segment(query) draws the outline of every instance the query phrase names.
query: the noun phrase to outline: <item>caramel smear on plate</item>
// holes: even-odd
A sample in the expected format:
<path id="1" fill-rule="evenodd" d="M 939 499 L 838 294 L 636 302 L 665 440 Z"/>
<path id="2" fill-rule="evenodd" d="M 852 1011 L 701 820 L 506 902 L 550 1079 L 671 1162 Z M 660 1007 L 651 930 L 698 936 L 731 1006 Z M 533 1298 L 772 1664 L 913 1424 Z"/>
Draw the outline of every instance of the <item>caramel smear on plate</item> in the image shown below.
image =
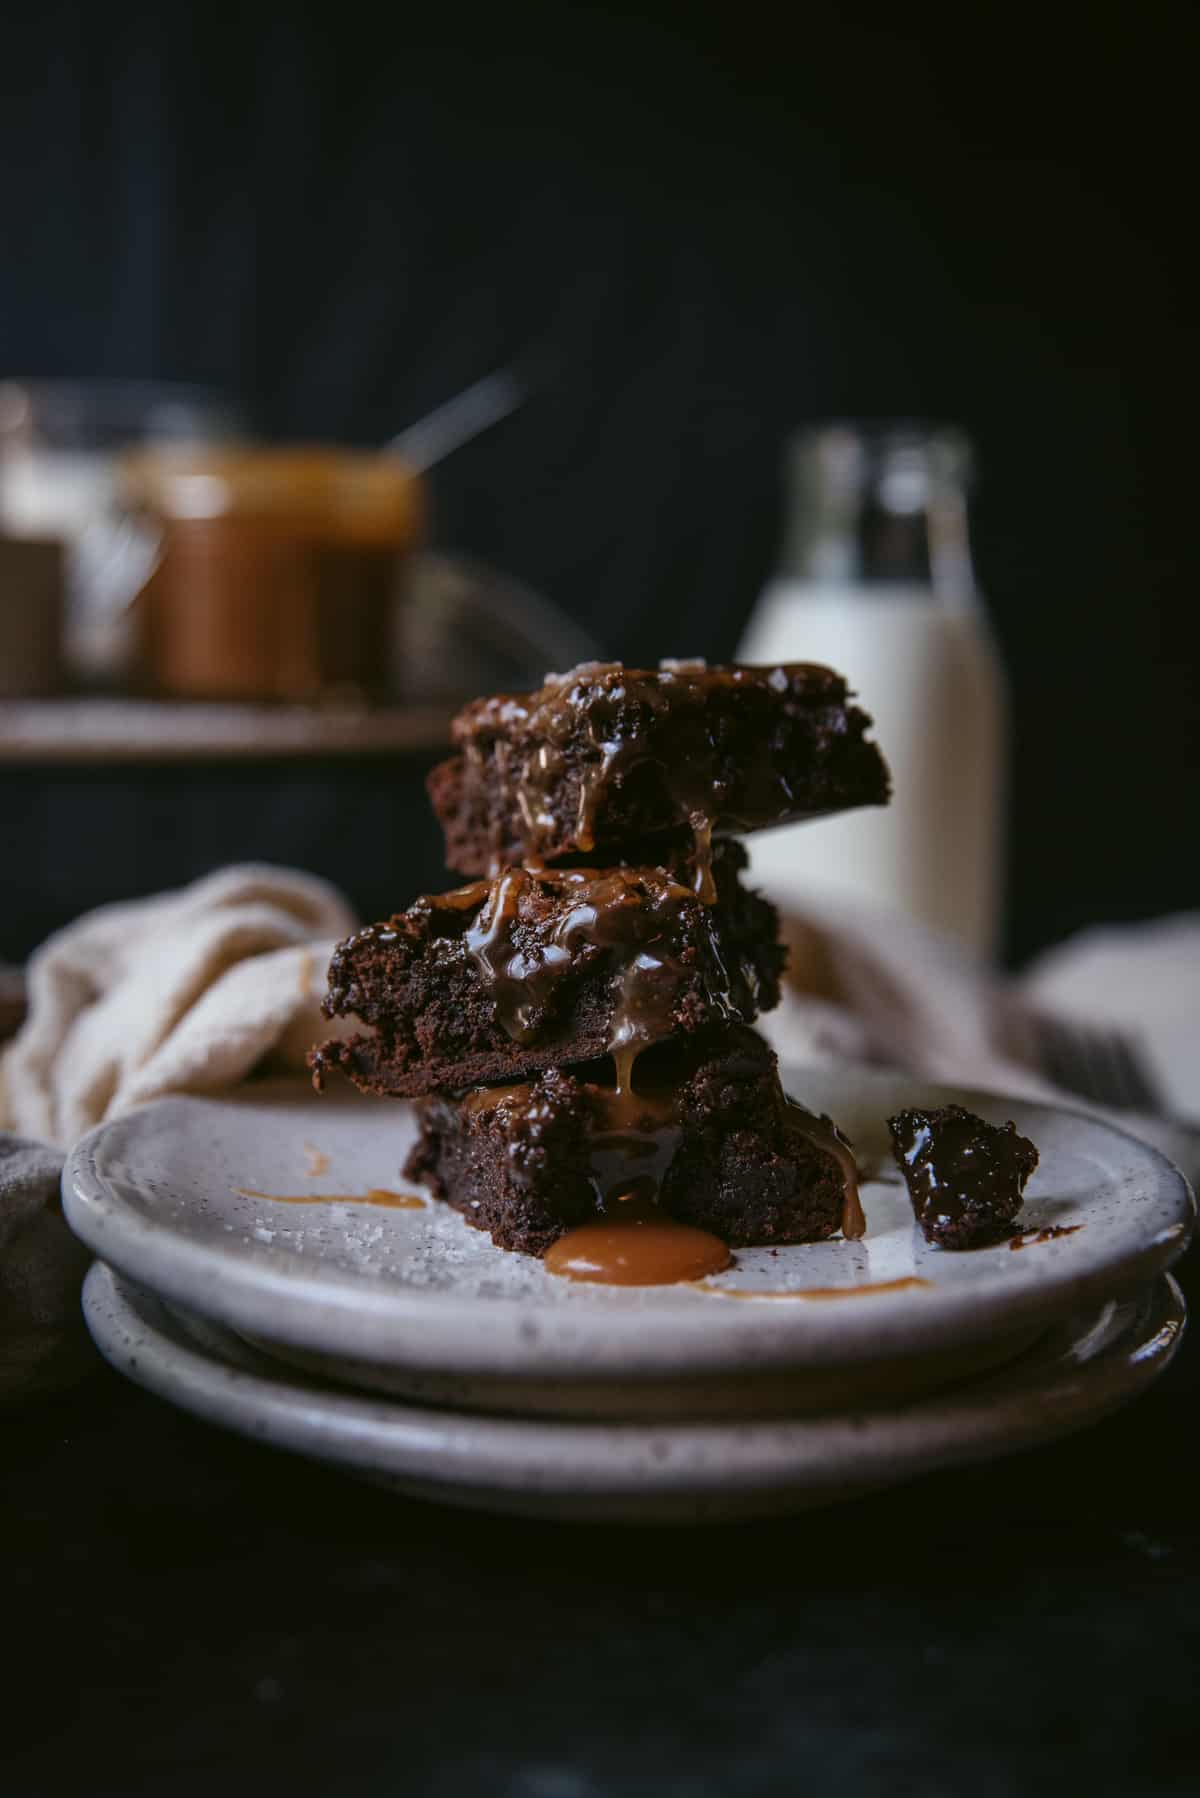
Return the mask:
<path id="1" fill-rule="evenodd" d="M 311 1143 L 305 1142 L 301 1147 L 307 1163 L 305 1171 L 306 1177 L 314 1178 L 319 1177 L 328 1171 L 330 1163 L 328 1155 Z"/>
<path id="2" fill-rule="evenodd" d="M 1076 1232 L 1085 1226 L 1081 1225 L 1068 1226 L 1052 1225 L 1036 1231 L 1020 1232 L 1009 1240 L 1009 1250 L 1017 1250 L 1056 1239 Z"/>
<path id="3" fill-rule="evenodd" d="M 424 1209 L 427 1201 L 419 1195 L 395 1192 L 385 1189 L 370 1189 L 364 1194 L 327 1194 L 309 1193 L 286 1195 L 239 1188 L 234 1190 L 241 1196 L 287 1204 L 362 1204 L 401 1209 Z"/>
<path id="4" fill-rule="evenodd" d="M 707 1279 L 694 1282 L 697 1289 L 730 1299 L 745 1300 L 755 1299 L 778 1300 L 836 1300 L 849 1299 L 909 1289 L 931 1288 L 933 1283 L 922 1278 L 910 1276 L 890 1281 L 850 1286 L 821 1287 L 802 1289 L 743 1289 L 717 1286 Z"/>

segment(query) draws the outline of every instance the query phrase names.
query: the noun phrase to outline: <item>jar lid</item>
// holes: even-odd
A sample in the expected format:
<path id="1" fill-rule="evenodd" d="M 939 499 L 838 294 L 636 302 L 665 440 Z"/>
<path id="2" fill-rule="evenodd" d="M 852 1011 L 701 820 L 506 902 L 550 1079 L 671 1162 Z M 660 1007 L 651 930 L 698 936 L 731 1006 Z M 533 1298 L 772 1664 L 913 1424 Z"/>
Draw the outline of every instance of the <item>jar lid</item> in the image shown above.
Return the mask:
<path id="1" fill-rule="evenodd" d="M 135 452 L 120 458 L 118 482 L 125 503 L 151 511 L 168 520 L 191 521 L 230 517 L 255 518 L 294 530 L 296 534 L 352 545 L 405 547 L 418 537 L 424 517 L 424 489 L 417 473 L 395 455 L 316 446 L 290 446 L 278 448 L 178 446 Z"/>

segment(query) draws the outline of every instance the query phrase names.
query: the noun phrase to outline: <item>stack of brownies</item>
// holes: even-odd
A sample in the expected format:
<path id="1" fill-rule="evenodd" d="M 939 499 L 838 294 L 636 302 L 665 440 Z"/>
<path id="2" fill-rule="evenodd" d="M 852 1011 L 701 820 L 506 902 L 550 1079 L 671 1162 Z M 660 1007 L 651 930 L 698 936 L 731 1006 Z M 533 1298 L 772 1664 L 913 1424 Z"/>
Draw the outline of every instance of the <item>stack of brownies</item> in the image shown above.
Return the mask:
<path id="1" fill-rule="evenodd" d="M 640 672 L 615 663 L 583 665 L 528 695 L 477 700 L 454 720 L 457 753 L 431 773 L 430 796 L 445 833 L 448 863 L 472 883 L 415 904 L 339 945 L 330 968 L 326 1015 L 360 1019 L 363 1033 L 324 1044 L 311 1057 L 317 1084 L 337 1065 L 365 1092 L 418 1099 L 422 1129 L 407 1169 L 505 1248 L 543 1255 L 565 1233 L 604 1217 L 652 1215 L 711 1232 L 728 1244 L 782 1244 L 862 1233 L 852 1154 L 834 1126 L 783 1095 L 774 1054 L 750 1025 L 778 1001 L 783 960 L 774 908 L 741 883 L 747 859 L 736 833 L 887 801 L 888 772 L 840 675 L 817 665 L 711 667 L 691 660 Z"/>

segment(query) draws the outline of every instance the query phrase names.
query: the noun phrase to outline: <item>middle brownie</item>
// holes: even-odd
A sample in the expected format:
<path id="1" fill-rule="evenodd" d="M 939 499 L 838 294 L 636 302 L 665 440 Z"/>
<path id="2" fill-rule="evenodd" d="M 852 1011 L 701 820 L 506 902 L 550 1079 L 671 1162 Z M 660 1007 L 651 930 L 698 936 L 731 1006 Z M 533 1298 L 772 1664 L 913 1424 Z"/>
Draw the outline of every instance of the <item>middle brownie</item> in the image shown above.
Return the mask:
<path id="1" fill-rule="evenodd" d="M 409 1096 L 515 1079 L 722 1024 L 746 1024 L 777 1003 L 784 950 L 778 945 L 775 909 L 738 878 L 747 857 L 739 844 L 726 841 L 714 858 L 715 904 L 705 904 L 679 877 L 687 868 L 507 869 L 498 878 L 422 899 L 384 923 L 370 925 L 337 947 L 330 969 L 325 1015 L 358 1017 L 369 1032 L 323 1044 L 311 1057 L 316 1080 L 337 1065 L 366 1092 Z"/>

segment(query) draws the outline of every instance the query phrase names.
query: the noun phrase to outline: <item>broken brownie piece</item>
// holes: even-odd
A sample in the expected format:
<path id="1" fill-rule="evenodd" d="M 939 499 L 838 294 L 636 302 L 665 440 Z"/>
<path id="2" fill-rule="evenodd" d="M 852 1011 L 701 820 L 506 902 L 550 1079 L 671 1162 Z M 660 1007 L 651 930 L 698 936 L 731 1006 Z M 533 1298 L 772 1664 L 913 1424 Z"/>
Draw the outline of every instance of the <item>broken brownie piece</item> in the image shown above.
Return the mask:
<path id="1" fill-rule="evenodd" d="M 647 1051 L 637 1064 L 635 1090 L 619 1093 L 607 1062 L 573 1072 L 552 1068 L 530 1083 L 476 1089 L 460 1098 L 437 1096 L 420 1100 L 421 1134 L 405 1168 L 407 1177 L 421 1179 L 502 1247 L 542 1255 L 567 1229 L 597 1218 L 629 1196 L 655 1201 L 669 1217 L 712 1232 L 731 1244 L 809 1242 L 827 1238 L 860 1215 L 850 1203 L 852 1156 L 833 1126 L 784 1097 L 774 1054 L 751 1030 L 737 1029 L 680 1049 L 676 1043 Z"/>
<path id="2" fill-rule="evenodd" d="M 586 663 L 527 695 L 484 698 L 461 710 L 451 728 L 460 753 L 433 769 L 427 784 L 445 834 L 448 865 L 467 875 L 487 875 L 510 863 L 586 855 L 606 864 L 621 859 L 623 842 L 691 829 L 702 859 L 713 834 L 742 832 L 888 800 L 889 780 L 882 756 L 865 734 L 871 719 L 853 705 L 843 676 L 813 663 L 760 668 L 671 661 L 654 670 L 627 669 L 620 663 Z M 702 862 L 700 891 L 709 899 Z"/>
<path id="3" fill-rule="evenodd" d="M 319 1084 L 328 1068 L 339 1066 L 366 1091 L 406 1095 L 528 1077 L 553 1065 L 573 1064 L 723 1023 L 746 1023 L 778 1002 L 782 960 L 774 908 L 739 882 L 746 853 L 734 843 L 719 845 L 713 862 L 718 901 L 709 906 L 669 872 L 658 868 L 507 870 L 497 879 L 419 900 L 406 911 L 356 933 L 334 951 L 323 1008 L 327 1016 L 358 1016 L 371 1032 L 320 1046 L 310 1058 Z"/>
<path id="4" fill-rule="evenodd" d="M 1040 1157 L 1033 1143 L 1017 1133 L 1014 1122 L 993 1126 L 957 1104 L 928 1110 L 908 1109 L 889 1120 L 894 1157 L 905 1178 L 916 1218 L 928 1242 L 953 1250 L 971 1249 L 1009 1236 L 1021 1206 L 1023 1190 Z"/>

